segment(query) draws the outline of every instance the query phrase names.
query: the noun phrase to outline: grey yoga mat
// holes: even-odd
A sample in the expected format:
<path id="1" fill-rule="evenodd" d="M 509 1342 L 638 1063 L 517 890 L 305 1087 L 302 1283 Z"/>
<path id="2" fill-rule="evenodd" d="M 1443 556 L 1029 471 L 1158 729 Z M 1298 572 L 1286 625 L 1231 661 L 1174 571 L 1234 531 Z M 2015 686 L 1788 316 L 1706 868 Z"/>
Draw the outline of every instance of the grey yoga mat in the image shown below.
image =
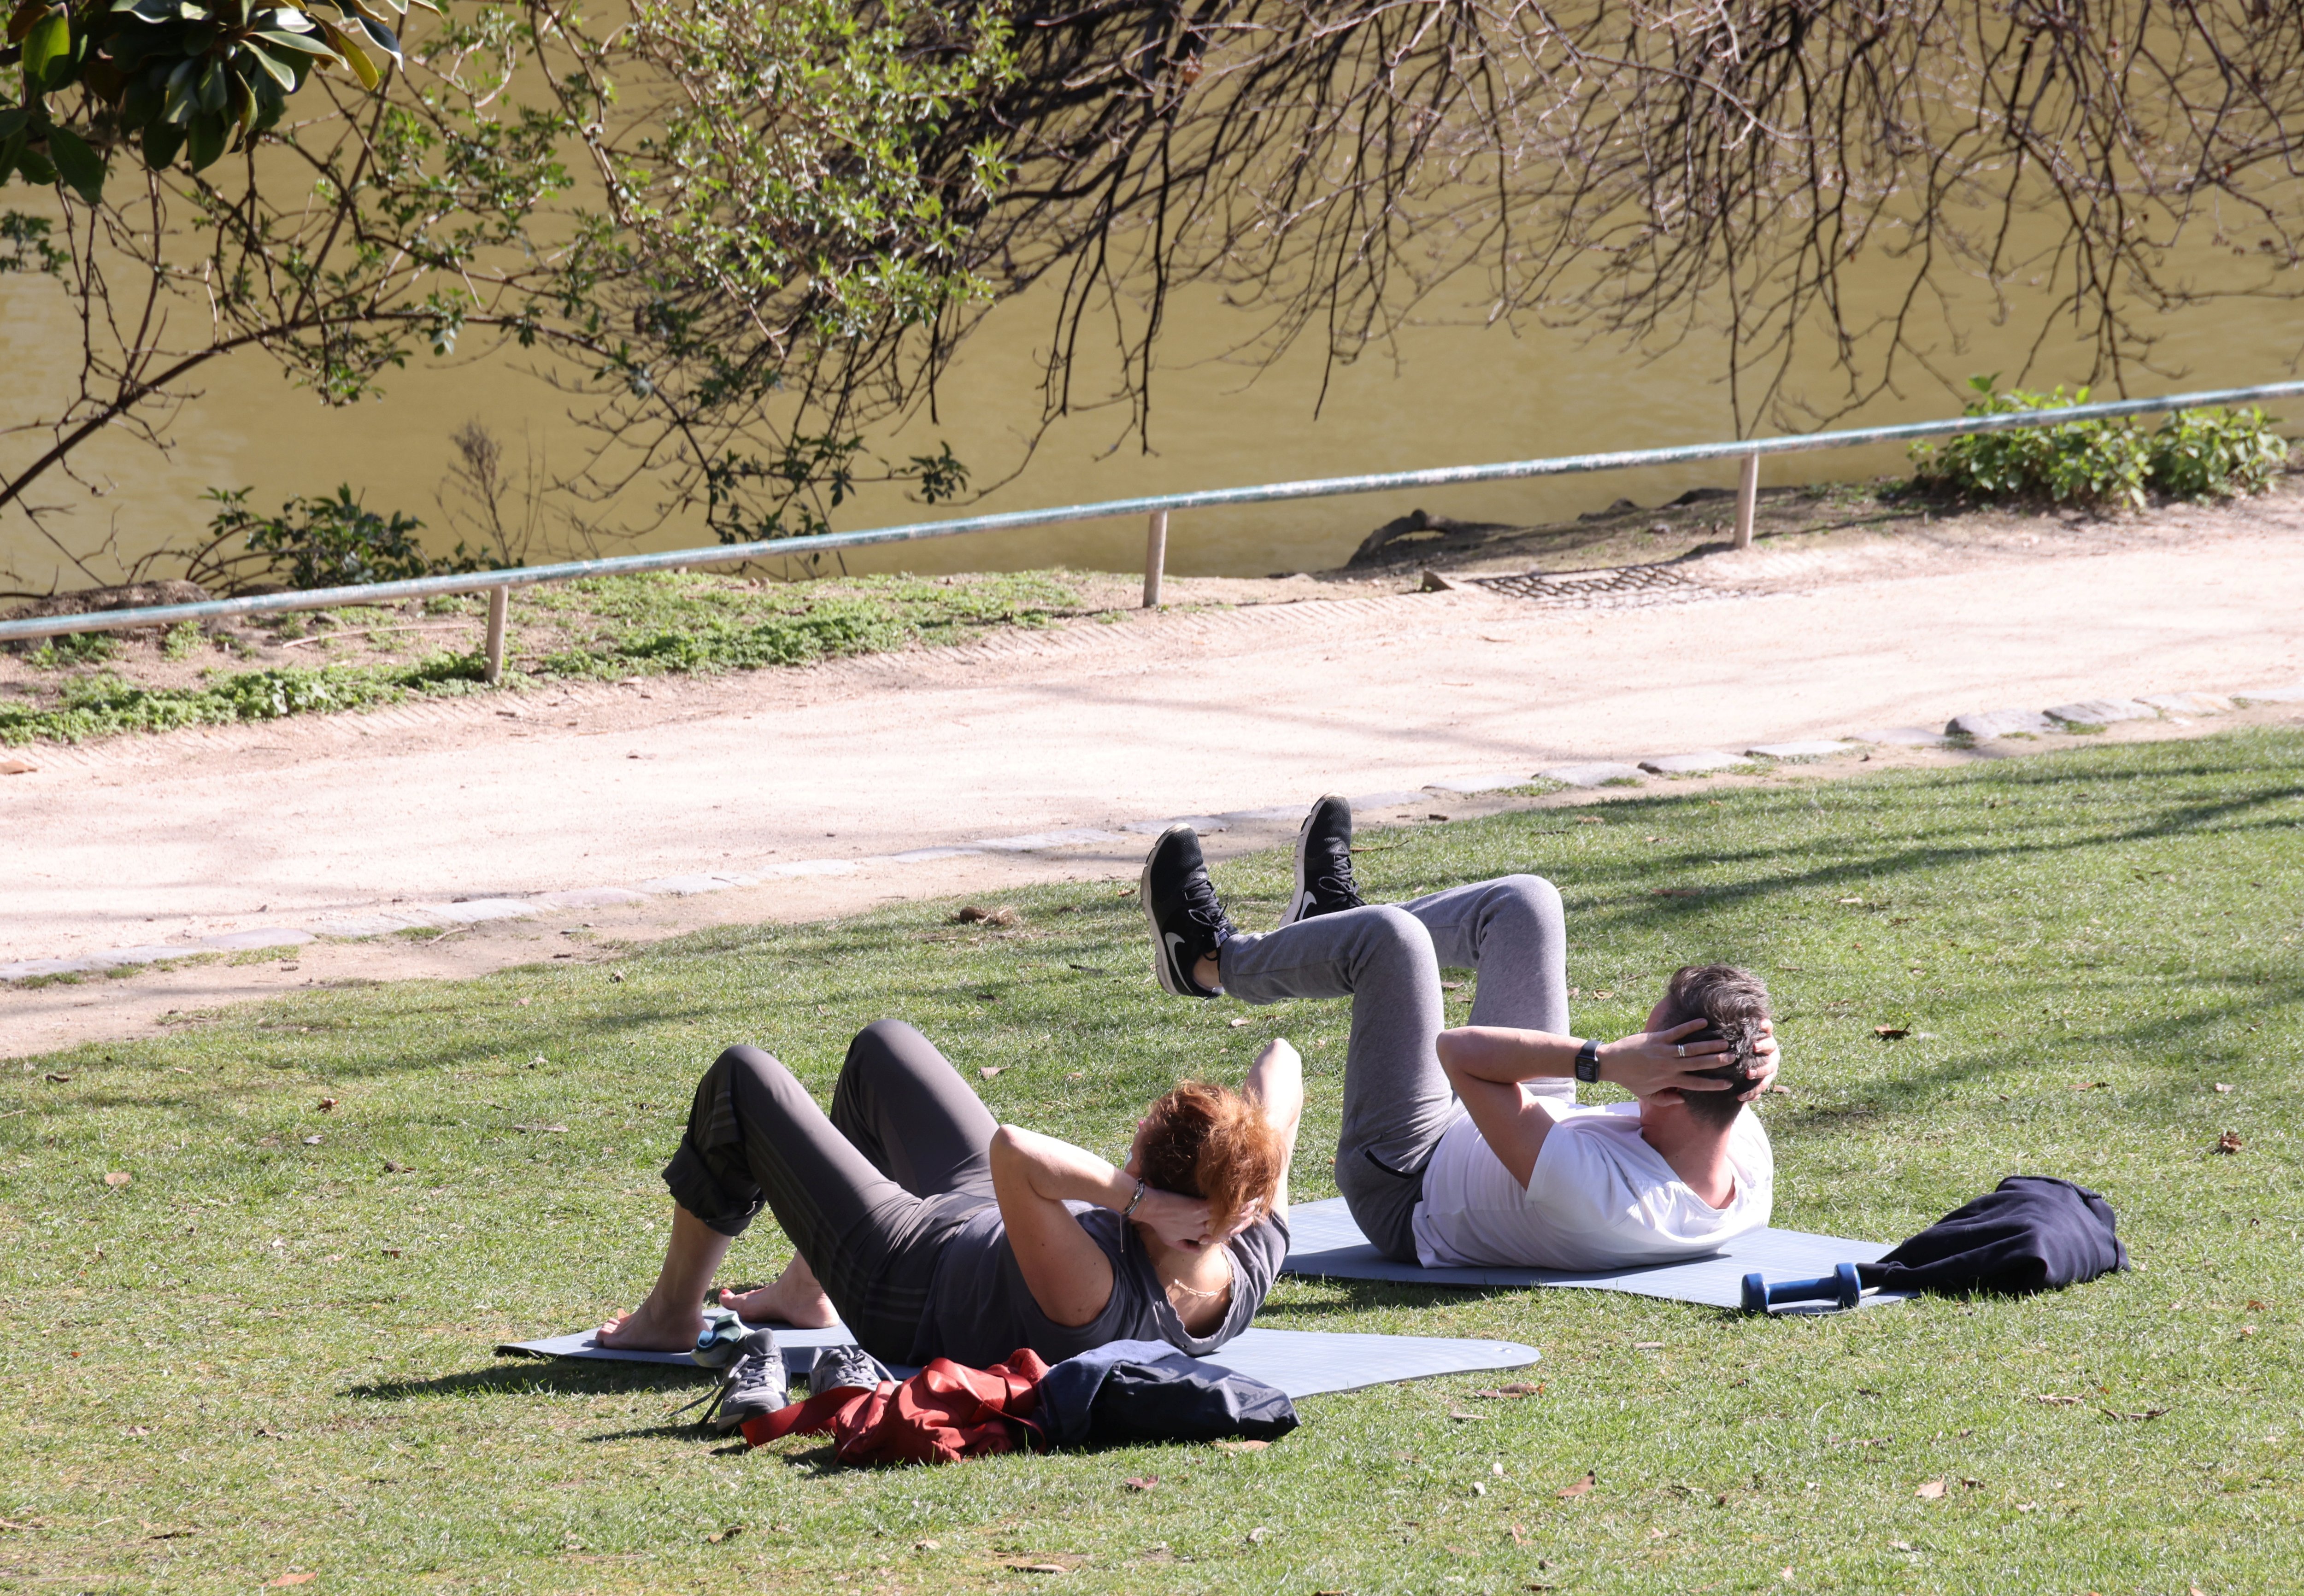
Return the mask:
<path id="1" fill-rule="evenodd" d="M 1520 1368 L 1537 1362 L 1537 1349 L 1511 1342 L 1357 1333 L 1292 1331 L 1251 1328 L 1200 1364 L 1263 1381 L 1296 1398 L 1383 1383 L 1448 1374 Z M 623 1351 L 597 1347 L 593 1331 L 499 1345 L 498 1353 L 650 1363 L 699 1370 L 684 1354 Z M 805 1377 L 819 1347 L 846 1344 L 851 1338 L 843 1325 L 817 1330 L 777 1327 L 775 1335 L 792 1374 Z M 901 1377 L 915 1372 L 900 1366 L 894 1371 Z"/>
<path id="2" fill-rule="evenodd" d="M 1600 1272 L 1583 1272 L 1497 1266 L 1424 1268 L 1387 1259 L 1368 1243 L 1341 1197 L 1291 1205 L 1291 1248 L 1281 1272 L 1308 1277 L 1377 1280 L 1423 1285 L 1483 1287 L 1572 1287 L 1622 1291 L 1729 1308 L 1740 1308 L 1741 1279 L 1749 1272 L 1760 1272 L 1772 1282 L 1830 1275 L 1837 1264 L 1869 1262 L 1891 1250 L 1891 1246 L 1771 1228 L 1740 1237 L 1713 1255 L 1685 1262 Z M 1863 1303 L 1902 1300 L 1908 1293 L 1869 1292 Z M 1780 1313 L 1829 1311 L 1821 1305 L 1796 1305 L 1772 1310 Z"/>

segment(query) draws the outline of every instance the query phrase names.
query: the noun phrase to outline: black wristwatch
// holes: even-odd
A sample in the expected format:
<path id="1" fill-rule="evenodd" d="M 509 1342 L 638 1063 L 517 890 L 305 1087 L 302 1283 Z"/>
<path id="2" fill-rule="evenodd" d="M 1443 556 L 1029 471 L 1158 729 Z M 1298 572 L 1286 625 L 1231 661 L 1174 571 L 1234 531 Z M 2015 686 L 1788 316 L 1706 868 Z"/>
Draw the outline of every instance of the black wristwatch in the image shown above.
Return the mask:
<path id="1" fill-rule="evenodd" d="M 1574 1064 L 1574 1076 L 1580 1082 L 1597 1083 L 1599 1079 L 1599 1053 L 1600 1044 L 1597 1040 L 1586 1040 L 1582 1043 Z"/>

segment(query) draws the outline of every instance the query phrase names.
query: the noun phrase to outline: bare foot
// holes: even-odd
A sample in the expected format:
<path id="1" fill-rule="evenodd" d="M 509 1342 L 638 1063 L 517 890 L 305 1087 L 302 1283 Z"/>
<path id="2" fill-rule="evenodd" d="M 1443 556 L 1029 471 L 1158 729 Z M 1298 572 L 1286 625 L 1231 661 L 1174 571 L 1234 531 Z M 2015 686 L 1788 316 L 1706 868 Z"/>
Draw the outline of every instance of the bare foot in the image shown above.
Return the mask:
<path id="1" fill-rule="evenodd" d="M 839 1322 L 836 1310 L 801 1258 L 795 1256 L 775 1281 L 746 1293 L 722 1292 L 719 1305 L 733 1311 L 747 1324 L 772 1323 L 809 1329 L 831 1327 Z"/>
<path id="2" fill-rule="evenodd" d="M 661 1309 L 652 1296 L 635 1310 L 615 1317 L 599 1329 L 595 1337 L 599 1346 L 631 1350 L 683 1352 L 694 1350 L 704 1324 L 699 1306 L 690 1308 L 684 1315 Z"/>

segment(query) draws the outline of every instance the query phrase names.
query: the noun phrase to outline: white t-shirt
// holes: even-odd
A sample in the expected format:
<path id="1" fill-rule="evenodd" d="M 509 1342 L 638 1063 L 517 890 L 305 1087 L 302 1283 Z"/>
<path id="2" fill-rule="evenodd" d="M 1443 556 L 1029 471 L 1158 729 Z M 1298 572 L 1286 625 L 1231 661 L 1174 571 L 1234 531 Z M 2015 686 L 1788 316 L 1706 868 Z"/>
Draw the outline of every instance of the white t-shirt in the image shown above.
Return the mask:
<path id="1" fill-rule="evenodd" d="M 1421 1199 L 1412 1219 L 1419 1261 L 1425 1266 L 1496 1264 L 1594 1271 L 1698 1257 L 1769 1222 L 1773 1197 L 1773 1152 L 1758 1117 L 1745 1110 L 1732 1127 L 1728 1148 L 1736 1189 L 1723 1209 L 1704 1203 L 1642 1136 L 1637 1102 L 1581 1108 L 1546 1097 L 1536 1099 L 1554 1120 L 1523 1191 L 1465 1115 L 1444 1133 L 1427 1169 Z"/>

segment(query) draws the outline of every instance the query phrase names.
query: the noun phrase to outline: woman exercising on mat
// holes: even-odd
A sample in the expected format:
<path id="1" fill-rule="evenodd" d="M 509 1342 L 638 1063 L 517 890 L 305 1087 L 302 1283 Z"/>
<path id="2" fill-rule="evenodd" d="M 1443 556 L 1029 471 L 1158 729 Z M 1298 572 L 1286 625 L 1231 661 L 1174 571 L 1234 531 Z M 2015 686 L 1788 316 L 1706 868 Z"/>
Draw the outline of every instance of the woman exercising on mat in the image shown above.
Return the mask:
<path id="1" fill-rule="evenodd" d="M 766 1203 L 797 1251 L 773 1284 L 720 1299 L 745 1321 L 819 1328 L 843 1321 L 863 1348 L 885 1362 L 918 1365 L 939 1355 L 982 1368 L 1026 1346 L 1052 1363 L 1115 1339 L 1160 1339 L 1192 1355 L 1209 1353 L 1249 1327 L 1287 1252 L 1287 1177 L 1303 1099 L 1299 1056 L 1282 1040 L 1264 1048 L 1241 1092 L 1185 1081 L 1147 1110 L 1122 1169 L 1060 1140 L 996 1122 L 952 1065 L 911 1026 L 881 1020 L 852 1041 L 826 1116 L 782 1063 L 754 1047 L 730 1048 L 702 1077 L 681 1145 L 663 1174 L 675 1203 L 671 1241 L 657 1284 L 640 1307 L 601 1329 L 602 1346 L 684 1352 L 697 1344 L 706 1289 L 732 1244 Z"/>

